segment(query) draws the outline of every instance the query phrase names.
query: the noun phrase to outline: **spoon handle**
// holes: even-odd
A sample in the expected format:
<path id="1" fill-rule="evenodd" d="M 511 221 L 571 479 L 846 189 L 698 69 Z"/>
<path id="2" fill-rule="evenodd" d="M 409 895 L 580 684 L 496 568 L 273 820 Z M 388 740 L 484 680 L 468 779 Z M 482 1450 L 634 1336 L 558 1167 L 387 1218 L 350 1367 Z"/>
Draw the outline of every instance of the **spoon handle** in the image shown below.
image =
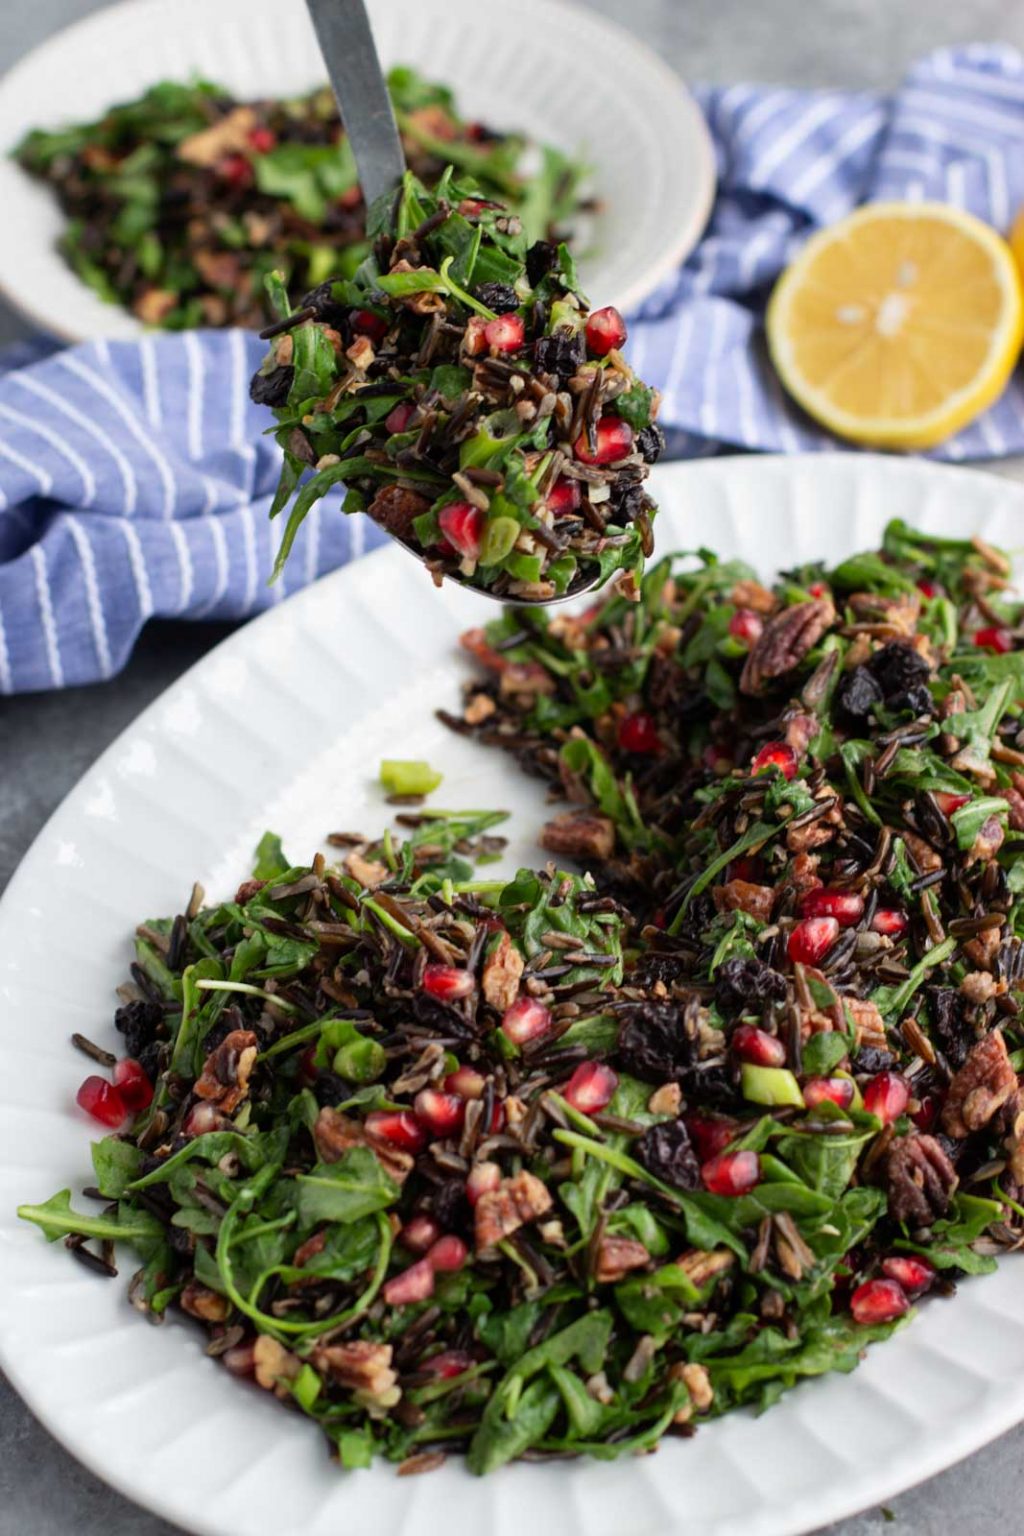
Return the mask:
<path id="1" fill-rule="evenodd" d="M 378 58 L 364 0 L 306 0 L 346 131 L 352 147 L 367 208 L 378 197 L 395 189 L 407 168 L 391 103 Z"/>

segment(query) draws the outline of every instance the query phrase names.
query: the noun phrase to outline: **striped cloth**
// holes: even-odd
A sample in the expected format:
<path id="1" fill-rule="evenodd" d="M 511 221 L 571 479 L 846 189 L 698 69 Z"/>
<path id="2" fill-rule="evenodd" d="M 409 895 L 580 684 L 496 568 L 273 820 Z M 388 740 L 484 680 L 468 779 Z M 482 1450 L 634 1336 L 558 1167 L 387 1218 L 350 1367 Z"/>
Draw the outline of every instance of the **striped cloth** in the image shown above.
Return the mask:
<path id="1" fill-rule="evenodd" d="M 284 520 L 270 526 L 266 515 L 279 464 L 264 410 L 248 402 L 247 383 L 265 348 L 243 332 L 199 332 L 126 343 L 92 343 L 13 365 L 0 378 L 0 693 L 55 688 L 108 678 L 123 665 L 142 625 L 150 615 L 243 619 L 383 539 L 365 519 L 340 517 L 336 492 L 309 516 L 283 579 L 270 589 L 265 582 Z M 1003 229 L 1024 200 L 1024 60 L 1007 46 L 979 45 L 934 53 L 913 67 L 894 97 L 740 85 L 699 92 L 716 147 L 719 194 L 705 239 L 684 266 L 632 316 L 630 350 L 637 372 L 664 391 L 662 414 L 672 454 L 696 456 L 733 448 L 793 451 L 837 446 L 787 404 L 765 358 L 760 317 L 770 284 L 810 232 L 839 218 L 862 200 L 881 198 L 936 198 L 960 204 Z M 937 454 L 959 461 L 1024 451 L 1024 387 L 1018 374 L 998 404 Z"/>

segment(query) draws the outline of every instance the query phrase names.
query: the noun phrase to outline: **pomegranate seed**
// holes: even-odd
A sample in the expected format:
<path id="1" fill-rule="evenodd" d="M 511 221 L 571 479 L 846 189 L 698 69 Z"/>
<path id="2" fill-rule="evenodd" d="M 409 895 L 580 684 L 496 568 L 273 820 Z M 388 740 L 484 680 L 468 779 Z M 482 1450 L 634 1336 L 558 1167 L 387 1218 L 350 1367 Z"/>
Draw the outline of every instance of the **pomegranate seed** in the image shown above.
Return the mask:
<path id="1" fill-rule="evenodd" d="M 863 1324 L 879 1324 L 893 1321 L 906 1313 L 909 1305 L 908 1298 L 898 1283 L 891 1279 L 875 1279 L 862 1284 L 853 1293 L 850 1300 L 850 1310 L 856 1322 Z"/>
<path id="2" fill-rule="evenodd" d="M 934 796 L 935 800 L 945 815 L 949 816 L 971 799 L 970 794 L 958 794 L 950 792 L 935 791 Z"/>
<path id="3" fill-rule="evenodd" d="M 349 210 L 354 210 L 362 204 L 363 200 L 361 188 L 357 185 L 349 188 L 338 197 L 337 202 L 342 209 Z"/>
<path id="4" fill-rule="evenodd" d="M 506 1010 L 503 1017 L 501 1027 L 507 1038 L 513 1043 L 520 1046 L 547 1033 L 552 1028 L 552 1019 L 549 1009 L 534 999 L 526 997 L 519 999 Z"/>
<path id="5" fill-rule="evenodd" d="M 738 1196 L 748 1192 L 759 1183 L 761 1174 L 759 1156 L 755 1151 L 746 1150 L 715 1156 L 701 1166 L 701 1177 L 707 1189 L 714 1194 L 726 1196 Z"/>
<path id="6" fill-rule="evenodd" d="M 427 1255 L 427 1261 L 435 1271 L 448 1272 L 458 1271 L 465 1265 L 468 1255 L 467 1245 L 462 1239 L 454 1235 L 445 1235 L 433 1244 Z"/>
<path id="7" fill-rule="evenodd" d="M 383 1296 L 386 1303 L 393 1306 L 408 1305 L 428 1299 L 434 1292 L 434 1270 L 428 1259 L 424 1257 L 418 1260 L 401 1274 L 386 1282 L 383 1288 Z"/>
<path id="8" fill-rule="evenodd" d="M 425 1087 L 414 1098 L 415 1115 L 436 1137 L 447 1137 L 453 1135 L 461 1128 L 465 1114 L 465 1100 L 456 1095 Z"/>
<path id="9" fill-rule="evenodd" d="M 444 535 L 460 556 L 474 560 L 478 558 L 486 520 L 485 513 L 467 502 L 455 502 L 447 505 L 439 511 L 438 520 Z"/>
<path id="10" fill-rule="evenodd" d="M 183 1132 L 186 1136 L 201 1136 L 213 1131 L 231 1130 L 235 1129 L 233 1123 L 212 1104 L 200 1101 L 189 1112 L 184 1123 Z"/>
<path id="11" fill-rule="evenodd" d="M 833 917 L 842 928 L 856 924 L 864 913 L 864 898 L 858 894 L 821 887 L 806 892 L 800 901 L 799 908 L 801 916 L 806 918 Z"/>
<path id="12" fill-rule="evenodd" d="M 619 311 L 612 305 L 590 313 L 585 326 L 585 335 L 588 351 L 597 356 L 604 356 L 614 349 L 621 348 L 627 338 L 627 328 Z"/>
<path id="13" fill-rule="evenodd" d="M 816 599 L 820 599 L 826 596 L 830 590 L 827 584 L 819 581 L 814 583 L 809 586 L 808 591 L 810 596 Z"/>
<path id="14" fill-rule="evenodd" d="M 973 637 L 973 642 L 976 647 L 991 650 L 999 654 L 1006 654 L 1012 650 L 1012 638 L 1009 631 L 999 626 L 988 626 L 977 630 Z"/>
<path id="15" fill-rule="evenodd" d="M 597 1112 L 607 1107 L 613 1097 L 618 1086 L 618 1077 L 612 1069 L 600 1063 L 587 1061 L 582 1063 L 576 1068 L 563 1092 L 563 1096 L 569 1104 L 582 1113 L 589 1114 Z"/>
<path id="16" fill-rule="evenodd" d="M 466 217 L 478 216 L 494 206 L 485 199 L 467 198 L 461 201 L 458 208 L 459 213 Z"/>
<path id="17" fill-rule="evenodd" d="M 315 1044 L 311 1044 L 303 1050 L 299 1058 L 299 1081 L 305 1085 L 309 1085 L 315 1082 L 320 1073 L 315 1060 L 317 1048 Z"/>
<path id="18" fill-rule="evenodd" d="M 717 1157 L 739 1132 L 735 1122 L 704 1115 L 695 1111 L 684 1118 L 685 1128 L 701 1162 L 706 1162 Z"/>
<path id="19" fill-rule="evenodd" d="M 474 1364 L 473 1358 L 462 1350 L 443 1351 L 423 1362 L 420 1368 L 443 1379 L 449 1379 L 462 1374 Z"/>
<path id="20" fill-rule="evenodd" d="M 810 1109 L 825 1101 L 832 1102 L 842 1109 L 848 1108 L 854 1099 L 854 1084 L 851 1079 L 836 1077 L 815 1077 L 807 1080 L 803 1087 L 804 1104 Z"/>
<path id="21" fill-rule="evenodd" d="M 115 1128 L 121 1125 L 127 1117 L 127 1110 L 119 1090 L 105 1079 L 97 1075 L 90 1075 L 83 1082 L 77 1092 L 76 1101 L 80 1107 L 95 1119 L 106 1126 Z"/>
<path id="22" fill-rule="evenodd" d="M 518 350 L 524 345 L 525 333 L 524 322 L 520 316 L 514 312 L 500 315 L 486 324 L 484 330 L 484 338 L 488 347 L 499 353 L 510 353 Z"/>
<path id="23" fill-rule="evenodd" d="M 270 129 L 266 127 L 258 127 L 251 130 L 248 136 L 248 141 L 251 147 L 258 153 L 267 153 L 274 149 L 277 143 L 276 134 Z"/>
<path id="24" fill-rule="evenodd" d="M 650 715 L 642 711 L 637 711 L 622 717 L 618 727 L 618 745 L 625 751 L 643 754 L 653 754 L 662 750 L 655 721 Z"/>
<path id="25" fill-rule="evenodd" d="M 427 1137 L 426 1131 L 414 1114 L 408 1111 L 374 1111 L 367 1116 L 365 1124 L 369 1133 L 394 1144 L 409 1152 L 417 1153 L 426 1145 Z"/>
<path id="26" fill-rule="evenodd" d="M 939 589 L 936 584 L 927 579 L 921 579 L 916 583 L 918 591 L 927 599 L 932 599 L 939 594 Z"/>
<path id="27" fill-rule="evenodd" d="M 787 947 L 788 956 L 793 962 L 813 966 L 818 965 L 836 941 L 840 930 L 838 921 L 832 915 L 804 919 L 796 924 L 789 936 Z"/>
<path id="28" fill-rule="evenodd" d="M 753 610 L 745 608 L 738 608 L 729 620 L 728 631 L 730 635 L 750 646 L 758 640 L 763 630 L 763 620 L 759 614 Z"/>
<path id="29" fill-rule="evenodd" d="M 928 1260 L 920 1256 L 902 1255 L 894 1255 L 884 1259 L 881 1265 L 884 1275 L 897 1282 L 909 1297 L 920 1295 L 930 1287 L 934 1281 L 936 1273 L 934 1265 Z"/>
<path id="30" fill-rule="evenodd" d="M 475 980 L 471 972 L 439 963 L 429 963 L 425 968 L 422 979 L 423 990 L 436 999 L 447 1002 L 458 1000 L 471 994 L 475 987 Z"/>
<path id="31" fill-rule="evenodd" d="M 934 1125 L 938 1114 L 940 1102 L 936 1095 L 928 1094 L 921 1098 L 918 1109 L 912 1113 L 910 1117 L 917 1128 L 923 1132 L 928 1132 Z"/>
<path id="32" fill-rule="evenodd" d="M 561 477 L 555 481 L 546 496 L 546 505 L 556 516 L 569 514 L 577 509 L 581 502 L 581 494 L 579 482 L 567 477 Z"/>
<path id="33" fill-rule="evenodd" d="M 586 431 L 582 432 L 574 446 L 574 455 L 582 462 L 589 465 L 608 465 L 624 458 L 632 451 L 634 435 L 630 424 L 618 417 L 609 415 L 603 417 L 597 422 L 596 431 L 597 446 L 595 451 L 591 452 Z"/>
<path id="34" fill-rule="evenodd" d="M 501 672 L 505 670 L 509 664 L 507 658 L 488 644 L 485 629 L 477 627 L 463 632 L 459 639 L 460 646 L 471 654 L 478 661 L 490 670 Z"/>
<path id="35" fill-rule="evenodd" d="M 466 1194 L 471 1204 L 475 1205 L 481 1196 L 497 1189 L 501 1182 L 502 1176 L 500 1167 L 496 1162 L 482 1161 L 472 1167 L 466 1179 Z"/>
<path id="36" fill-rule="evenodd" d="M 786 1059 L 786 1050 L 783 1042 L 765 1031 L 752 1025 L 741 1025 L 732 1032 L 731 1041 L 732 1050 L 740 1060 L 759 1065 L 773 1067 L 783 1066 Z"/>
<path id="37" fill-rule="evenodd" d="M 909 1100 L 909 1090 L 905 1079 L 897 1073 L 889 1072 L 882 1072 L 873 1077 L 864 1090 L 863 1096 L 865 1110 L 880 1119 L 886 1126 L 896 1119 L 906 1110 Z"/>
<path id="38" fill-rule="evenodd" d="M 414 1215 L 403 1227 L 400 1236 L 400 1241 L 405 1248 L 418 1255 L 423 1255 L 431 1248 L 441 1235 L 440 1226 L 433 1218 L 424 1214 Z"/>
<path id="39" fill-rule="evenodd" d="M 448 1075 L 444 1080 L 444 1088 L 447 1093 L 456 1094 L 465 1099 L 479 1099 L 483 1097 L 486 1087 L 486 1080 L 482 1074 L 467 1066 L 460 1066 L 456 1071 Z"/>
<path id="40" fill-rule="evenodd" d="M 139 1063 L 130 1057 L 117 1062 L 114 1069 L 114 1083 L 126 1108 L 133 1113 L 137 1113 L 147 1108 L 152 1101 L 154 1092 L 152 1083 Z"/>
<path id="41" fill-rule="evenodd" d="M 223 178 L 230 184 L 238 188 L 246 187 L 252 184 L 254 177 L 250 162 L 243 154 L 235 153 L 226 156 L 220 163 L 219 170 Z"/>
<path id="42" fill-rule="evenodd" d="M 877 909 L 869 925 L 872 931 L 890 937 L 899 938 L 905 933 L 908 927 L 908 919 L 905 913 L 898 909 Z"/>
<path id="43" fill-rule="evenodd" d="M 798 761 L 794 751 L 786 742 L 779 741 L 765 744 L 752 759 L 751 772 L 756 775 L 770 768 L 778 769 L 786 780 L 792 780 L 798 771 Z"/>
<path id="44" fill-rule="evenodd" d="M 654 913 L 652 917 L 652 923 L 654 927 L 663 930 L 667 927 L 667 915 L 664 908 L 659 908 Z"/>
<path id="45" fill-rule="evenodd" d="M 367 336 L 374 342 L 379 342 L 385 335 L 389 327 L 388 320 L 370 311 L 363 309 L 352 310 L 350 317 L 351 326 L 355 333 Z"/>
<path id="46" fill-rule="evenodd" d="M 754 883 L 759 883 L 763 873 L 763 863 L 759 858 L 750 856 L 742 856 L 732 862 L 729 868 L 729 879 L 738 879 Z"/>
<path id="47" fill-rule="evenodd" d="M 390 434 L 398 434 L 406 431 L 408 424 L 416 409 L 414 403 L 407 401 L 400 401 L 392 409 L 385 418 L 385 427 Z"/>

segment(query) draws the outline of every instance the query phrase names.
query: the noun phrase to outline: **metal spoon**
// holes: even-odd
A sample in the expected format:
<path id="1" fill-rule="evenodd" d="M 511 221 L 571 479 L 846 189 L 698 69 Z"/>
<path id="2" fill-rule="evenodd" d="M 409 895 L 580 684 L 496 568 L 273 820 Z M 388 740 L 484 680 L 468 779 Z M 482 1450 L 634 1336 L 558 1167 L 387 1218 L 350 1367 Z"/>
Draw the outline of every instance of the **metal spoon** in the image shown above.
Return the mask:
<path id="1" fill-rule="evenodd" d="M 393 109 L 376 50 L 364 0 L 306 0 L 322 52 L 330 82 L 352 148 L 366 205 L 397 187 L 407 168 Z M 456 572 L 445 572 L 446 579 L 509 607 L 553 606 L 589 591 L 597 584 L 597 577 L 581 583 L 564 596 L 541 600 L 501 596 L 478 586 Z M 398 538 L 395 542 L 426 566 L 427 557 Z"/>

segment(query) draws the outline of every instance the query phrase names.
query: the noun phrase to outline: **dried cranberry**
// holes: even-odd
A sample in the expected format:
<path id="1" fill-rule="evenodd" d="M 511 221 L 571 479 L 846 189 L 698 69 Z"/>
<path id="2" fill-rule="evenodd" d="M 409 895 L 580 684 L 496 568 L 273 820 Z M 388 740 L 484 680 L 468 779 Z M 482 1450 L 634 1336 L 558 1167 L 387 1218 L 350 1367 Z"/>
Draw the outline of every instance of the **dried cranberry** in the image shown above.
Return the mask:
<path id="1" fill-rule="evenodd" d="M 562 381 L 574 376 L 584 359 L 585 350 L 582 336 L 563 331 L 556 331 L 553 335 L 539 338 L 534 344 L 533 351 L 535 365 L 540 371 L 555 375 Z"/>
<path id="2" fill-rule="evenodd" d="M 320 284 L 302 297 L 300 307 L 304 309 L 310 308 L 314 310 L 316 319 L 340 331 L 348 324 L 351 311 L 349 306 L 338 303 L 333 294 L 333 279 Z"/>
<path id="3" fill-rule="evenodd" d="M 649 1082 L 660 1083 L 679 1077 L 696 1059 L 697 1043 L 689 1038 L 684 1026 L 681 1010 L 675 1004 L 646 1001 L 629 1008 L 620 1031 L 618 1050 L 623 1065 L 630 1074 Z"/>
<path id="4" fill-rule="evenodd" d="M 853 1061 L 853 1067 L 855 1072 L 862 1075 L 872 1075 L 889 1070 L 896 1065 L 896 1057 L 889 1051 L 870 1046 L 863 1046 L 857 1053 Z"/>
<path id="5" fill-rule="evenodd" d="M 164 1012 L 160 1005 L 150 1001 L 138 1000 L 118 1007 L 114 1016 L 115 1028 L 124 1036 L 127 1055 L 137 1059 L 145 1047 L 153 1043 L 162 1031 L 164 1019 Z"/>
<path id="6" fill-rule="evenodd" d="M 886 707 L 893 710 L 909 708 L 916 713 L 930 712 L 932 705 L 931 693 L 927 686 L 930 670 L 927 660 L 909 645 L 898 641 L 891 641 L 874 654 L 864 665 L 881 689 Z"/>
<path id="7" fill-rule="evenodd" d="M 518 309 L 521 301 L 511 285 L 495 281 L 482 283 L 473 291 L 480 302 L 496 314 L 509 313 Z"/>
<path id="8" fill-rule="evenodd" d="M 636 449 L 646 463 L 653 464 L 659 459 L 665 448 L 666 444 L 665 434 L 657 424 L 651 423 L 640 431 L 636 437 L 635 444 Z"/>
<path id="9" fill-rule="evenodd" d="M 835 707 L 840 719 L 860 725 L 867 720 L 875 706 L 882 703 L 883 696 L 881 687 L 865 666 L 860 665 L 843 675 L 836 690 Z"/>
<path id="10" fill-rule="evenodd" d="M 700 1164 L 683 1120 L 661 1122 L 649 1128 L 634 1146 L 634 1154 L 649 1173 L 678 1188 L 685 1190 L 697 1190 L 700 1186 Z"/>
<path id="11" fill-rule="evenodd" d="M 258 371 L 251 378 L 249 391 L 251 400 L 256 404 L 276 408 L 286 404 L 294 377 L 294 367 L 290 365 L 280 365 L 267 372 Z"/>
<path id="12" fill-rule="evenodd" d="M 932 1028 L 943 1053 L 952 1066 L 958 1070 L 963 1065 L 969 1050 L 975 1039 L 974 1030 L 968 1018 L 962 995 L 956 989 L 935 987 L 927 990 L 928 1009 Z"/>
<path id="13" fill-rule="evenodd" d="M 536 287 L 548 273 L 554 270 L 558 263 L 558 250 L 554 243 L 538 240 L 526 252 L 526 273 L 531 286 Z"/>
<path id="14" fill-rule="evenodd" d="M 768 1003 L 784 1001 L 787 991 L 785 978 L 757 957 L 744 958 L 734 957 L 724 962 L 717 972 L 715 987 L 715 1001 L 720 1012 L 728 1016 L 749 1007 L 759 1008 Z"/>

